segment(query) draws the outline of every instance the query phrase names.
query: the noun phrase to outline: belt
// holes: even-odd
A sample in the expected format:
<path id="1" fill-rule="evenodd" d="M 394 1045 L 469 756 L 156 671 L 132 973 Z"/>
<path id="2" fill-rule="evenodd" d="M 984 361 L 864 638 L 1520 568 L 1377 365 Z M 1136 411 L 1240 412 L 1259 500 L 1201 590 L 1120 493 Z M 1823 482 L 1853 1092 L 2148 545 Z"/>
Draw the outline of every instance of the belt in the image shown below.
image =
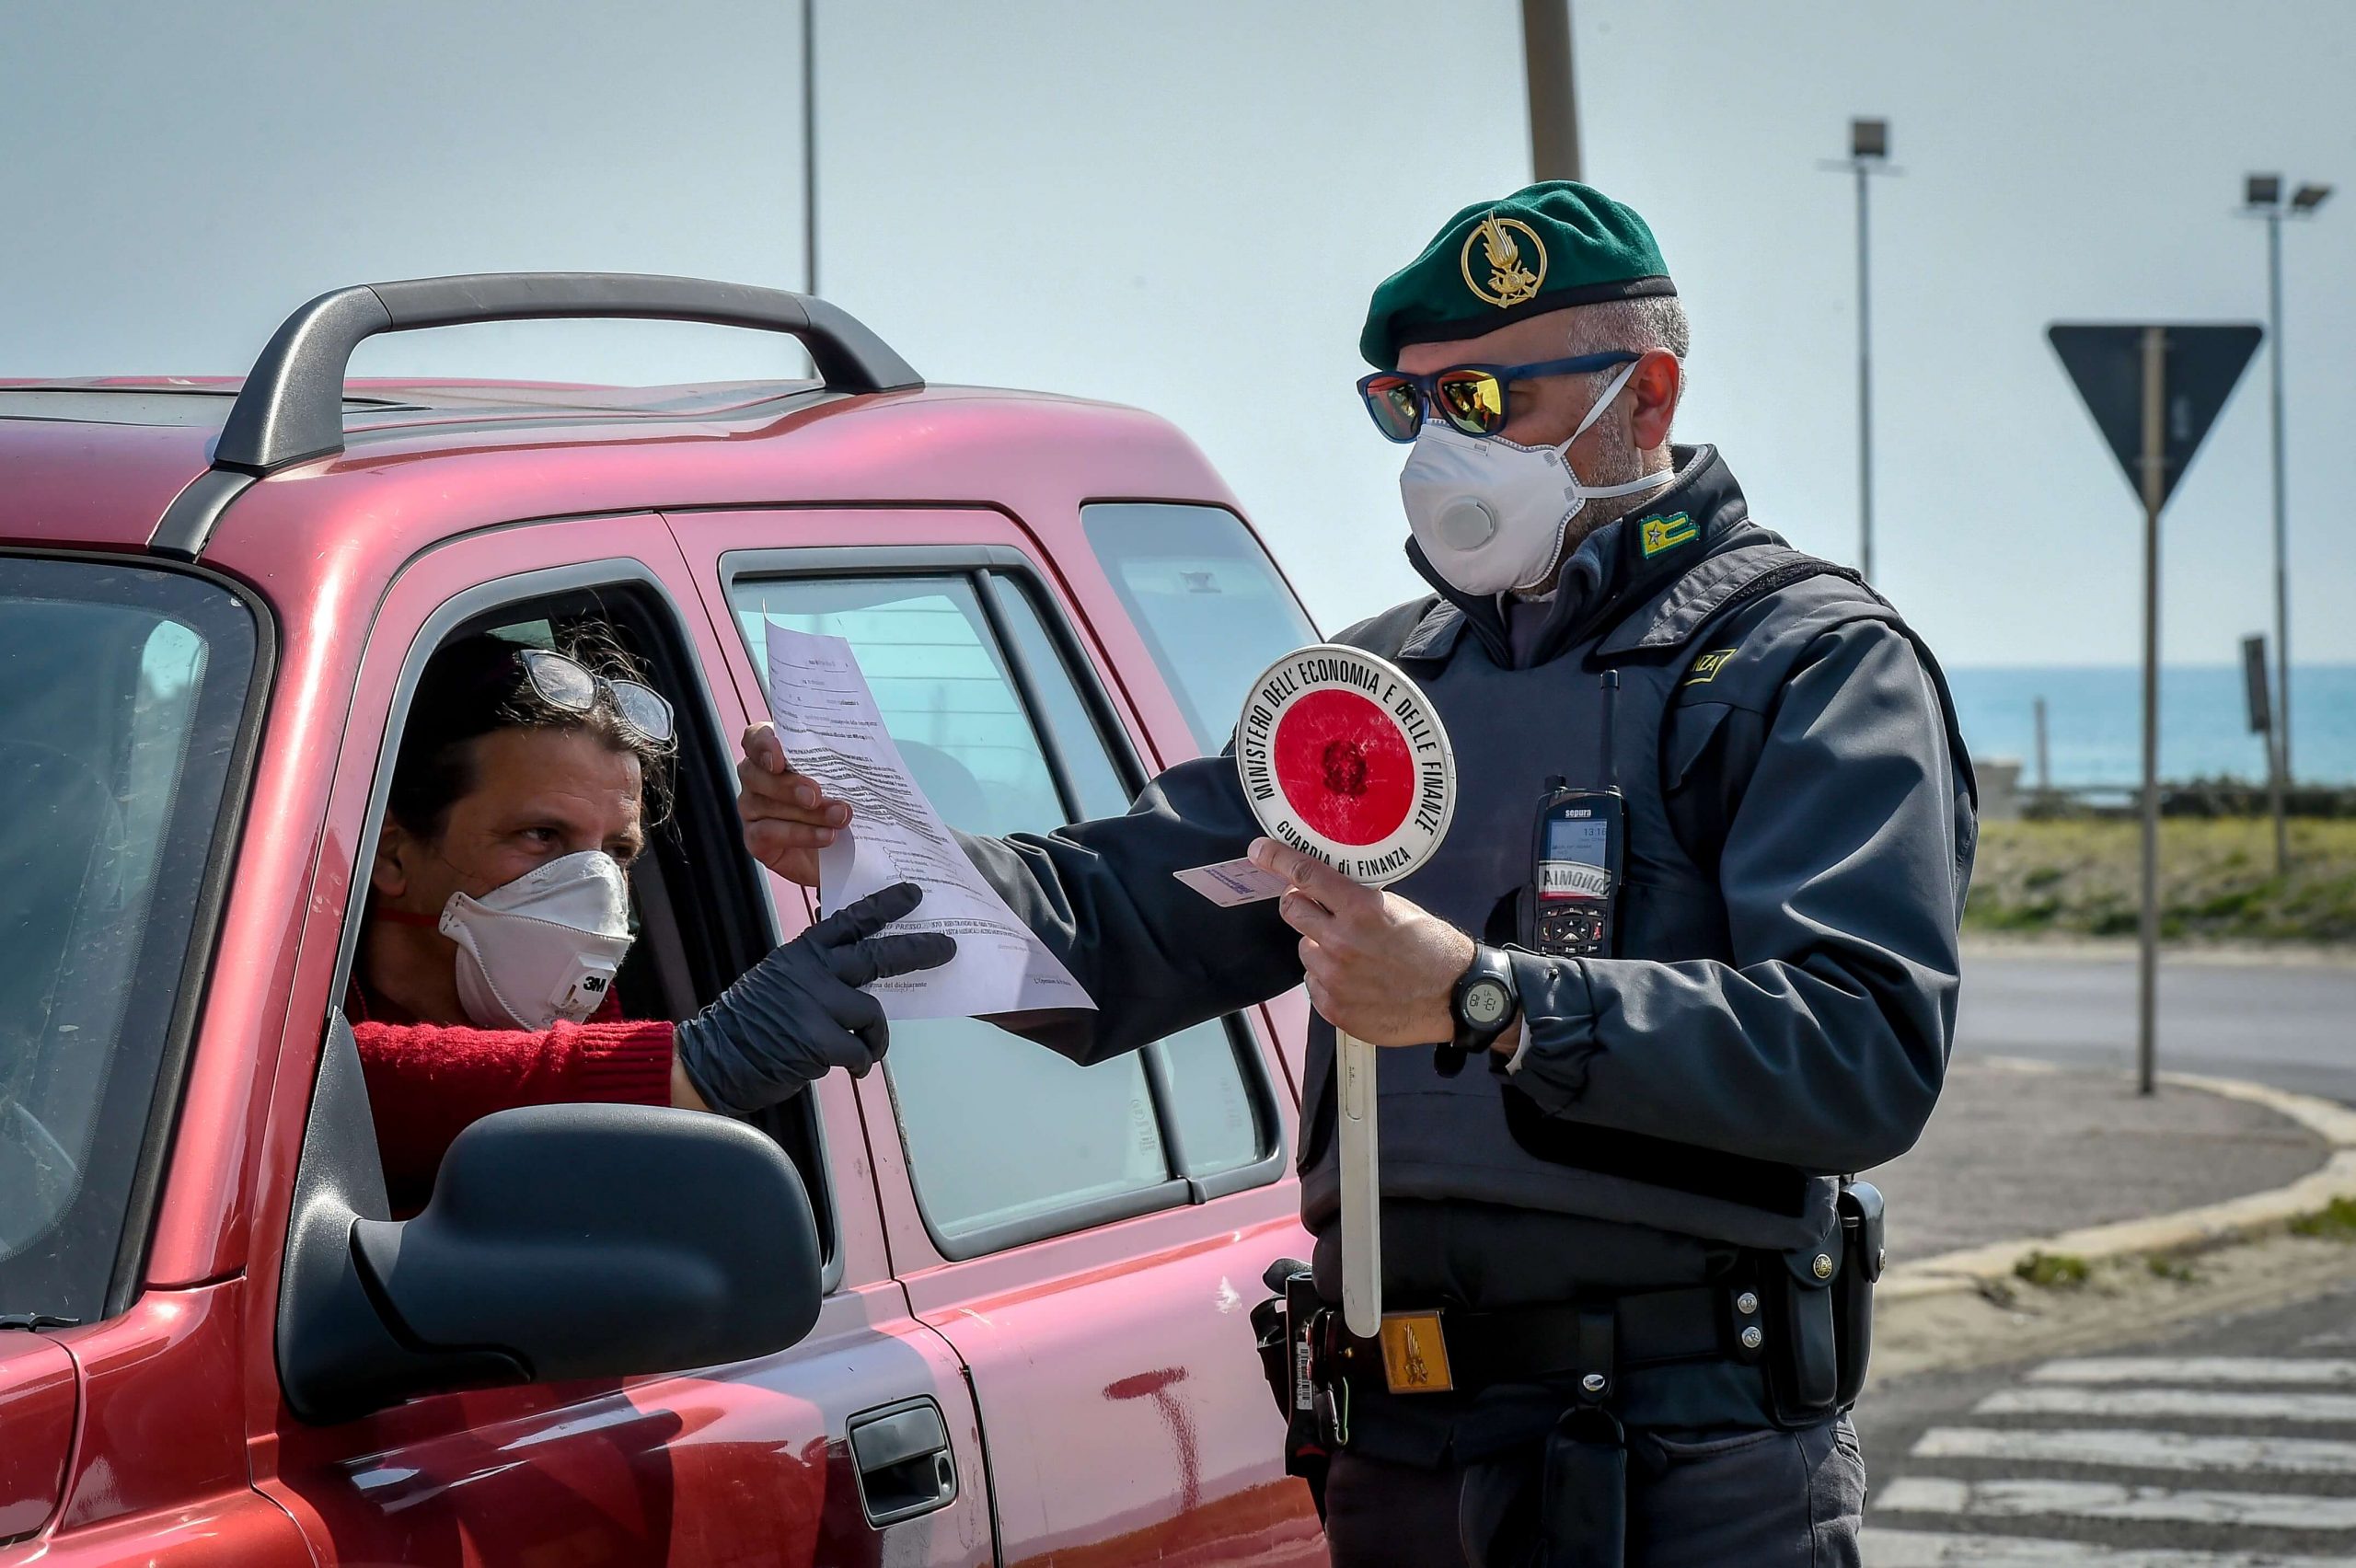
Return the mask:
<path id="1" fill-rule="evenodd" d="M 1449 1308 L 1387 1312 L 1381 1336 L 1362 1339 L 1336 1329 L 1329 1343 L 1332 1371 L 1346 1381 L 1381 1386 L 1393 1392 L 1474 1391 L 1495 1384 L 1536 1382 L 1565 1375 L 1600 1372 L 1614 1378 L 1632 1369 L 1679 1362 L 1755 1358 L 1756 1346 L 1744 1346 L 1740 1331 L 1757 1321 L 1760 1299 L 1748 1287 L 1727 1285 L 1624 1295 L 1603 1301 L 1493 1310 Z M 1595 1316 L 1607 1309 L 1611 1313 L 1611 1343 L 1600 1348 L 1593 1343 Z"/>

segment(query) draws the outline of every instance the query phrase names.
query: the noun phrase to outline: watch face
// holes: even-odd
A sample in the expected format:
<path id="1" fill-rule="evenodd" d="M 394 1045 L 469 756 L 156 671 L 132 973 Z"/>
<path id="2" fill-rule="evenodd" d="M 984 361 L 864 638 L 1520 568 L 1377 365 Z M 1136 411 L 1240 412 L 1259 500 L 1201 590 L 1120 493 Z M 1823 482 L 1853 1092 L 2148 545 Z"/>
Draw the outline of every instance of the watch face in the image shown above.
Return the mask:
<path id="1" fill-rule="evenodd" d="M 1500 1022 L 1507 1013 L 1509 1003 L 1507 988 L 1495 979 L 1483 979 L 1469 985 L 1463 996 L 1462 1008 L 1466 1020 L 1475 1027 L 1486 1027 Z"/>

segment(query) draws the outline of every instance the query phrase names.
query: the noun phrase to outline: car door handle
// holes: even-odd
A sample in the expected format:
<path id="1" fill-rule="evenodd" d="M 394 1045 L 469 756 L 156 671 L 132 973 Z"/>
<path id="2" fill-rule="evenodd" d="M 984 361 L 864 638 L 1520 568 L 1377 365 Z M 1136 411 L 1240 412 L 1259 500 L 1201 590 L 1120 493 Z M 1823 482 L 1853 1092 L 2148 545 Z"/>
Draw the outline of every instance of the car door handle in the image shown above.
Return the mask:
<path id="1" fill-rule="evenodd" d="M 945 1507 L 957 1497 L 957 1478 L 948 1434 L 940 1407 L 930 1398 L 916 1398 L 862 1412 L 849 1418 L 849 1438 L 866 1516 L 872 1525 L 881 1528 Z"/>

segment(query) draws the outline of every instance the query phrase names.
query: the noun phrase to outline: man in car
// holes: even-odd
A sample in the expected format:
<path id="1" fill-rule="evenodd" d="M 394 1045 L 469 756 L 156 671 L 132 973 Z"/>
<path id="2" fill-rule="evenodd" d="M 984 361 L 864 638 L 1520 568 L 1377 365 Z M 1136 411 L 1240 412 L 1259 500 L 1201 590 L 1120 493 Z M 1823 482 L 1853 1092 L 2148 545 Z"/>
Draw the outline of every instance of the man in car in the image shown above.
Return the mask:
<path id="1" fill-rule="evenodd" d="M 710 1006 L 684 1022 L 629 1020 L 611 982 L 633 939 L 627 875 L 664 803 L 675 747 L 672 710 L 607 634 L 588 628 L 562 652 L 479 634 L 451 644 L 430 661 L 410 708 L 371 873 L 371 892 L 346 1013 L 353 1025 L 395 1209 L 422 1206 L 446 1147 L 474 1119 L 515 1105 L 572 1101 L 669 1104 L 742 1116 L 785 1099 L 833 1066 L 864 1074 L 888 1043 L 881 1005 L 860 988 L 876 979 L 947 963 L 955 943 L 942 934 L 876 934 L 919 902 L 915 884 L 899 884 L 845 908 L 766 956 Z"/>
<path id="2" fill-rule="evenodd" d="M 1865 1477 L 1846 1411 L 1863 1370 L 1865 1287 L 1878 1270 L 1878 1201 L 1839 1178 L 1904 1152 L 1930 1116 L 1948 1055 L 1958 981 L 1958 928 L 1974 841 L 1974 790 L 1943 679 L 1897 613 L 1858 581 L 1760 528 L 1716 451 L 1670 444 L 1690 330 L 1651 232 L 1637 213 L 1584 185 L 1550 181 L 1457 213 L 1418 258 L 1376 288 L 1359 347 L 1376 371 L 1359 388 L 1381 433 L 1412 448 L 1400 479 L 1412 562 L 1435 590 L 1336 639 L 1397 662 L 1437 706 L 1457 759 L 1458 803 L 1438 853 L 1386 892 L 1261 837 L 1230 757 L 1168 769 L 1122 818 L 966 846 L 969 855 L 1100 1004 L 1094 1014 L 1020 1021 L 1023 1032 L 1085 1063 L 1307 982 L 1313 1009 L 1299 1158 L 1319 1296 L 1340 1299 L 1334 1029 L 1382 1046 L 1454 1045 L 1491 1066 L 1450 1074 L 1431 1052 L 1384 1052 L 1380 1075 L 1384 1334 L 1357 1342 L 1327 1313 L 1311 1337 L 1315 1420 L 1295 1423 L 1292 1467 L 1320 1484 L 1334 1564 L 1854 1564 Z M 1548 938 L 1536 924 L 1540 808 L 1565 780 L 1624 790 L 1624 836 L 1608 947 Z M 782 875 L 811 881 L 815 849 L 848 820 L 756 730 L 739 772 L 748 846 Z M 1276 903 L 1215 909 L 1172 876 L 1247 853 L 1288 888 Z"/>

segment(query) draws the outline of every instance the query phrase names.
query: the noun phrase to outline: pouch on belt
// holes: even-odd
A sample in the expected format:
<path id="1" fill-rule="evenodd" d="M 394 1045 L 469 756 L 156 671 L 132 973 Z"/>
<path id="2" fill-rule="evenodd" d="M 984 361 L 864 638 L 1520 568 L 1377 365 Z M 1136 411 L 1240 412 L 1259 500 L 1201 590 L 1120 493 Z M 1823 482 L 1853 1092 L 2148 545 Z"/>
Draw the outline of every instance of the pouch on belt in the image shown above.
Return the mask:
<path id="1" fill-rule="evenodd" d="M 1778 1425 L 1793 1429 L 1815 1425 L 1837 1410 L 1838 1366 L 1834 1332 L 1832 1282 L 1838 1271 L 1835 1244 L 1830 1237 L 1824 1244 L 1761 1255 L 1761 1293 L 1767 1307 L 1762 1360 L 1772 1411 Z"/>
<path id="2" fill-rule="evenodd" d="M 1873 1291 L 1886 1262 L 1885 1205 L 1882 1193 L 1871 1183 L 1853 1181 L 1844 1184 L 1839 1198 L 1838 1210 L 1844 1253 L 1834 1287 L 1835 1324 L 1838 1368 L 1836 1403 L 1842 1409 L 1854 1403 L 1864 1387 L 1872 1343 Z"/>
<path id="3" fill-rule="evenodd" d="M 1881 1271 L 1884 1244 L 1884 1206 L 1881 1193 L 1868 1182 L 1845 1182 L 1836 1209 L 1836 1224 L 1822 1243 L 1779 1253 L 1758 1253 L 1766 1313 L 1766 1343 L 1760 1356 L 1766 1372 L 1771 1403 L 1777 1424 L 1795 1429 L 1817 1424 L 1854 1403 L 1862 1389 L 1871 1347 L 1872 1291 Z"/>

